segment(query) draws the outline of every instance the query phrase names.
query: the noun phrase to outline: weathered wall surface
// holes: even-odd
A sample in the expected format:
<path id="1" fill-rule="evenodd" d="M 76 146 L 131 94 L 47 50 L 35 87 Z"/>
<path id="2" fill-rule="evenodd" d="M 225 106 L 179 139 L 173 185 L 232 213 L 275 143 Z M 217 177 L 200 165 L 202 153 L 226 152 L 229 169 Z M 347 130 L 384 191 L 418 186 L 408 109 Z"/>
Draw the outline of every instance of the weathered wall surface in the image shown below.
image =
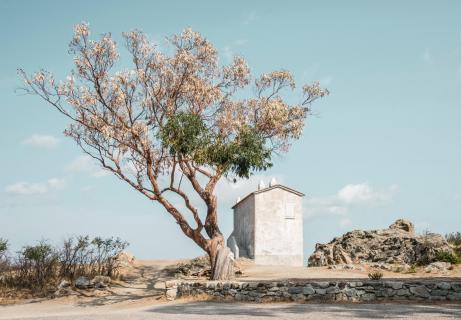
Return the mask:
<path id="1" fill-rule="evenodd" d="M 256 264 L 269 265 L 284 265 L 301 266 L 304 264 L 303 257 L 303 228 L 302 197 L 278 188 L 259 193 L 255 195 L 255 206 L 256 210 L 255 223 L 255 247 L 254 258 Z"/>
<path id="2" fill-rule="evenodd" d="M 264 302 L 293 301 L 303 302 L 312 301 L 364 302 L 379 301 L 461 301 L 461 280 L 423 280 L 399 279 L 395 280 L 366 281 L 350 280 L 321 281 L 269 282 L 166 282 L 166 289 L 167 298 L 173 300 L 177 298 L 198 296 L 218 300 L 226 300 Z"/>
<path id="3" fill-rule="evenodd" d="M 254 259 L 254 248 L 255 226 L 255 219 L 254 215 L 255 209 L 255 198 L 253 194 L 248 197 L 234 209 L 234 229 L 231 235 L 236 239 L 240 252 L 240 256 L 251 258 Z"/>

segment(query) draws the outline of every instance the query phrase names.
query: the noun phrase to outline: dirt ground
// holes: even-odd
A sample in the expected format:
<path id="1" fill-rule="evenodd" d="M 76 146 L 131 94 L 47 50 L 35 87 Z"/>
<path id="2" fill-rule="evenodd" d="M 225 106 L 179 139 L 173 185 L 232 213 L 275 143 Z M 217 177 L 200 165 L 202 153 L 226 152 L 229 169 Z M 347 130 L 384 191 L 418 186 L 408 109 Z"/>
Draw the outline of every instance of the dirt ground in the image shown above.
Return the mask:
<path id="1" fill-rule="evenodd" d="M 99 306 L 90 308 L 78 305 L 73 305 L 55 301 L 48 301 L 34 304 L 0 307 L 0 320 L 11 319 L 58 320 L 145 320 L 149 319 L 162 320 L 253 320 L 285 319 L 296 320 L 308 320 L 369 319 L 419 319 L 423 320 L 440 319 L 461 319 L 461 305 L 432 305 L 387 303 L 383 304 L 303 304 L 285 303 L 263 304 L 202 302 L 185 302 L 161 303 L 152 305 L 146 304 L 115 306 Z"/>
<path id="2" fill-rule="evenodd" d="M 0 301 L 0 319 L 21 319 L 26 318 L 47 319 L 53 317 L 61 318 L 64 314 L 71 319 L 92 319 L 98 314 L 97 318 L 106 319 L 105 315 L 116 313 L 128 314 L 132 311 L 140 312 L 150 307 L 161 306 L 166 303 L 164 296 L 164 282 L 173 279 L 172 267 L 187 260 L 137 260 L 133 266 L 126 270 L 123 280 L 113 283 L 110 289 L 105 291 L 89 290 L 75 291 L 70 296 L 60 297 L 51 300 L 46 298 L 9 301 Z M 265 266 L 254 265 L 250 260 L 244 260 L 239 262 L 243 274 L 236 280 L 243 281 L 272 280 L 307 279 L 367 279 L 370 269 L 362 270 L 332 270 L 325 267 L 305 268 L 307 267 Z M 399 278 L 422 278 L 445 277 L 461 279 L 461 266 L 459 265 L 445 273 L 426 273 L 421 269 L 414 273 L 398 273 L 383 271 L 384 279 Z"/>
<path id="3" fill-rule="evenodd" d="M 361 278 L 368 279 L 368 273 L 372 271 L 378 270 L 383 273 L 383 279 L 390 278 L 437 278 L 441 277 L 456 278 L 461 278 L 461 265 L 454 266 L 453 270 L 448 270 L 442 273 L 429 273 L 425 272 L 423 267 L 419 267 L 415 273 L 396 272 L 392 272 L 364 266 L 359 266 L 365 270 L 338 270 L 328 269 L 328 267 L 298 267 L 276 266 L 266 266 L 256 265 L 247 260 L 240 263 L 243 271 L 242 280 L 272 280 L 295 279 L 350 279 Z"/>

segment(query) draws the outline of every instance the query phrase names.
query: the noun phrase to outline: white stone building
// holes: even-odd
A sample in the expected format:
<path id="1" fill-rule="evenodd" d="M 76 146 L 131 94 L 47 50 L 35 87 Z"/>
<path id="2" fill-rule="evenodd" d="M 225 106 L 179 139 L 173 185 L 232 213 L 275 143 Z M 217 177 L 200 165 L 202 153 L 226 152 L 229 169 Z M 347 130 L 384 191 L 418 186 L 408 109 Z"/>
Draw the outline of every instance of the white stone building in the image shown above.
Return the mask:
<path id="1" fill-rule="evenodd" d="M 252 192 L 240 200 L 233 206 L 234 214 L 234 230 L 226 242 L 236 258 L 243 257 L 254 259 L 256 264 L 269 265 L 280 265 L 303 266 L 303 230 L 302 193 L 277 183 L 273 179 L 268 188 L 261 182 L 257 191 Z"/>

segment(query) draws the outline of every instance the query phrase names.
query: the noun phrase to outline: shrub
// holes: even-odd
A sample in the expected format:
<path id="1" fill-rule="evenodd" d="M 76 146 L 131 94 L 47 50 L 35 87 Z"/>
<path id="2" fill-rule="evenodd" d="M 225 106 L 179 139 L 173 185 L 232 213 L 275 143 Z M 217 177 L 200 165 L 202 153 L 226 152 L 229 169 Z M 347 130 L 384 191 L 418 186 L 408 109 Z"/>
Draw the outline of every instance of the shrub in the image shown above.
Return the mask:
<path id="1" fill-rule="evenodd" d="M 383 277 L 383 273 L 379 271 L 374 271 L 368 274 L 369 279 L 374 280 L 379 280 Z"/>
<path id="2" fill-rule="evenodd" d="M 73 280 L 80 276 L 86 276 L 91 277 L 97 275 L 103 275 L 112 277 L 116 276 L 117 272 L 120 267 L 117 257 L 128 245 L 127 241 L 123 241 L 119 238 L 108 238 L 104 239 L 100 237 L 96 237 L 90 240 L 89 236 L 81 236 L 66 239 L 63 244 L 60 254 L 61 276 L 68 279 Z"/>
<path id="3" fill-rule="evenodd" d="M 119 238 L 110 238 L 104 239 L 97 237 L 92 240 L 91 244 L 95 247 L 95 264 L 96 270 L 95 270 L 98 275 L 105 275 L 110 277 L 114 277 L 120 267 L 120 263 L 117 258 L 120 253 L 128 246 L 128 242 L 123 241 Z"/>
<path id="4" fill-rule="evenodd" d="M 100 275 L 115 277 L 120 269 L 120 263 L 117 257 L 129 244 L 119 238 L 108 238 L 104 239 L 99 237 L 92 239 L 88 236 L 70 237 L 64 241 L 61 247 L 55 248 L 45 241 L 41 241 L 36 245 L 23 247 L 14 260 L 9 259 L 8 252 L 8 242 L 0 238 L 0 286 L 15 288 L 26 288 L 36 292 L 46 292 L 46 288 L 55 288 L 61 279 L 67 279 L 73 281 L 80 276 L 92 277 Z"/>
<path id="5" fill-rule="evenodd" d="M 19 252 L 15 268 L 16 270 L 16 279 L 19 286 L 34 289 L 41 289 L 50 284 L 54 285 L 56 281 L 57 271 L 59 267 L 58 253 L 52 246 L 45 241 L 40 241 L 36 246 L 26 246 Z"/>
<path id="6" fill-rule="evenodd" d="M 452 232 L 454 233 L 449 233 L 445 235 L 447 242 L 455 246 L 461 246 L 461 232 Z"/>
<path id="7" fill-rule="evenodd" d="M 88 266 L 91 254 L 91 250 L 88 249 L 90 245 L 89 236 L 79 236 L 77 237 L 72 237 L 64 240 L 62 247 L 60 251 L 60 273 L 61 277 L 66 278 L 72 280 L 86 273 L 85 270 Z"/>
<path id="8" fill-rule="evenodd" d="M 10 263 L 8 255 L 8 241 L 2 238 L 0 238 L 0 276 L 3 281 L 4 273 L 8 271 Z"/>
<path id="9" fill-rule="evenodd" d="M 408 269 L 407 273 L 415 273 L 417 272 L 417 268 L 416 265 L 410 265 L 412 266 Z"/>
<path id="10" fill-rule="evenodd" d="M 438 261 L 444 262 L 448 262 L 452 264 L 456 264 L 461 263 L 461 259 L 459 256 L 452 252 L 446 251 L 440 251 L 438 252 L 437 252 L 435 260 Z"/>
<path id="11" fill-rule="evenodd" d="M 2 238 L 0 238 L 0 257 L 2 257 L 5 253 L 6 255 L 6 253 L 8 249 L 8 241 Z"/>

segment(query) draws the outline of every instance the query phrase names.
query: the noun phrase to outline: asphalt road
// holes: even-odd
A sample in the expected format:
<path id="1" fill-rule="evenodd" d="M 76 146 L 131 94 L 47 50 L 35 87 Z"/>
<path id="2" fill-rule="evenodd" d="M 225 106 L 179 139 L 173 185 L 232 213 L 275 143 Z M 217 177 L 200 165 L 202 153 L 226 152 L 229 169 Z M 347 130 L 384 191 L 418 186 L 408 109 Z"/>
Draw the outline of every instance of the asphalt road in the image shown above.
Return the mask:
<path id="1" fill-rule="evenodd" d="M 318 320 L 327 319 L 379 319 L 383 318 L 394 319 L 461 319 L 461 305 L 419 305 L 397 304 L 248 304 L 200 302 L 189 302 L 185 303 L 171 303 L 127 308 L 105 307 L 64 306 L 56 305 L 47 306 L 41 303 L 9 306 L 0 307 L 0 319 L 45 319 L 84 320 L 88 319 L 97 320 L 117 320 L 121 319 L 138 320 L 150 319 L 163 320 L 179 320 L 184 319 L 199 320 L 254 319 L 262 320 L 269 319 L 314 319 Z"/>

